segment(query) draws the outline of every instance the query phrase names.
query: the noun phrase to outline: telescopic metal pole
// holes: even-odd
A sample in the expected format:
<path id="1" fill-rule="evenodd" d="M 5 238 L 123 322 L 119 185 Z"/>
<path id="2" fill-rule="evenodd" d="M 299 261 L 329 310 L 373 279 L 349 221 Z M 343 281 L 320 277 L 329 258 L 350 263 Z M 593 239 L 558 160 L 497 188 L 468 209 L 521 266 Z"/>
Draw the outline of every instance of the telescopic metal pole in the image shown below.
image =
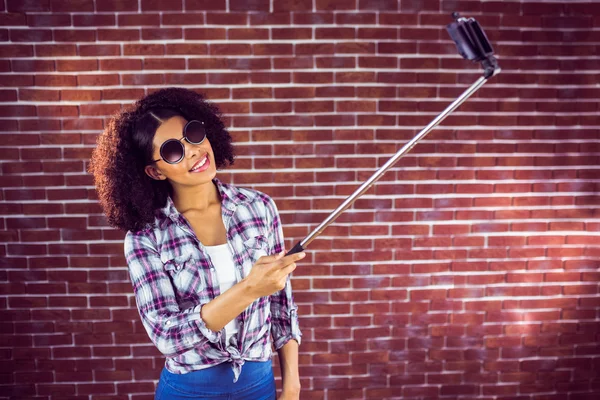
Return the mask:
<path id="1" fill-rule="evenodd" d="M 484 69 L 484 74 L 412 139 L 393 156 L 336 209 L 313 231 L 305 238 L 294 246 L 286 255 L 294 254 L 302 251 L 333 222 L 338 218 L 340 214 L 352 205 L 358 197 L 365 193 L 379 178 L 395 164 L 436 126 L 440 123 L 452 112 L 481 87 L 488 79 L 497 74 L 500 70 L 496 59 L 493 55 L 493 50 L 485 34 L 476 20 L 463 18 L 457 13 L 452 14 L 455 21 L 447 26 L 448 32 L 456 44 L 459 52 L 464 58 L 472 61 L 481 62 Z"/>
<path id="2" fill-rule="evenodd" d="M 338 218 L 340 214 L 348 208 L 377 181 L 386 172 L 392 167 L 409 151 L 435 127 L 439 124 L 452 112 L 458 107 L 482 86 L 486 82 L 488 78 L 482 76 L 466 90 L 453 102 L 412 139 L 396 153 L 378 170 L 339 206 L 318 226 L 307 236 L 293 247 L 286 255 L 297 253 L 302 251 L 333 222 Z"/>

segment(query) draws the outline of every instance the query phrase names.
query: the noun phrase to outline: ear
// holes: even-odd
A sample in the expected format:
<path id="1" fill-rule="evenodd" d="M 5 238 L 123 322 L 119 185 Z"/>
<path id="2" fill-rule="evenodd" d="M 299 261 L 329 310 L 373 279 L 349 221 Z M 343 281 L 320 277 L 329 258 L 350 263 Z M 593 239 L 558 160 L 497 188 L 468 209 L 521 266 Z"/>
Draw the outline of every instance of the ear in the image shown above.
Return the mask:
<path id="1" fill-rule="evenodd" d="M 159 169 L 152 165 L 147 165 L 144 170 L 147 175 L 151 178 L 155 180 L 165 180 L 166 178 Z"/>

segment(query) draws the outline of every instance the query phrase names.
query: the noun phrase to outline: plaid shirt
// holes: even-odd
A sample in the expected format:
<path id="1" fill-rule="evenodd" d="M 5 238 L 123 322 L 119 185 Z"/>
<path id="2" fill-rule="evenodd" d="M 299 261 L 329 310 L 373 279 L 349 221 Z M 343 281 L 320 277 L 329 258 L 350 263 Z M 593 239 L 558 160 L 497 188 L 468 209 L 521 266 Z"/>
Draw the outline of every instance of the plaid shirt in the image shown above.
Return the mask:
<path id="1" fill-rule="evenodd" d="M 225 330 L 215 332 L 207 328 L 200 314 L 202 306 L 220 295 L 217 273 L 206 250 L 183 215 L 179 213 L 169 196 L 166 206 L 156 212 L 155 225 L 138 232 L 128 231 L 125 238 L 124 250 L 141 320 L 151 340 L 166 357 L 166 368 L 173 373 L 183 373 L 206 368 L 225 362 L 231 362 L 236 382 L 245 360 L 266 361 L 272 356 L 272 345 L 279 349 L 292 338 L 300 342 L 297 308 L 293 300 L 289 277 L 284 289 L 270 296 L 257 299 L 238 317 L 239 331 L 227 344 Z M 283 233 L 276 205 L 270 197 L 260 192 L 222 183 L 214 179 L 222 199 L 222 216 L 227 232 L 227 242 L 233 255 L 238 282 L 248 274 L 252 266 L 261 256 L 279 253 L 284 247 Z"/>

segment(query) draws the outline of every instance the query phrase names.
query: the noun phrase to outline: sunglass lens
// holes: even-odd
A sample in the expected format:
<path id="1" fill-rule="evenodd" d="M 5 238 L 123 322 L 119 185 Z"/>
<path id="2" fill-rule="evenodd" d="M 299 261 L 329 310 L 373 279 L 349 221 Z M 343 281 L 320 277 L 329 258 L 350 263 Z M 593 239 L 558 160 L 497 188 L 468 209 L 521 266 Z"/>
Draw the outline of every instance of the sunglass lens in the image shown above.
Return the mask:
<path id="1" fill-rule="evenodd" d="M 183 156 L 184 148 L 181 142 L 177 140 L 168 140 L 162 147 L 161 151 L 161 155 L 164 160 L 169 163 L 176 163 L 180 161 Z"/>
<path id="2" fill-rule="evenodd" d="M 205 131 L 204 126 L 201 122 L 193 120 L 189 123 L 186 128 L 185 135 L 186 138 L 190 143 L 197 144 L 201 143 L 205 138 Z"/>

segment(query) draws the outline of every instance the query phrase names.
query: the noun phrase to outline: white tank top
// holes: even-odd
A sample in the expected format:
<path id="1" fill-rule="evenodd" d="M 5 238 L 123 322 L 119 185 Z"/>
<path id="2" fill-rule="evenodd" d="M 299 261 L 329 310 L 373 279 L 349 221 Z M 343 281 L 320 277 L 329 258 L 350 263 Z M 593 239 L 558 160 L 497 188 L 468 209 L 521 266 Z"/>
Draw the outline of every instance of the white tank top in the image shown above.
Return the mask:
<path id="1" fill-rule="evenodd" d="M 223 245 L 209 246 L 205 246 L 206 249 L 216 270 L 219 283 L 220 291 L 222 293 L 229 289 L 237 283 L 235 265 L 231 251 L 228 244 L 221 244 Z M 235 318 L 225 326 L 225 328 L 227 345 L 229 345 L 230 338 L 236 334 L 239 329 L 239 323 Z"/>

